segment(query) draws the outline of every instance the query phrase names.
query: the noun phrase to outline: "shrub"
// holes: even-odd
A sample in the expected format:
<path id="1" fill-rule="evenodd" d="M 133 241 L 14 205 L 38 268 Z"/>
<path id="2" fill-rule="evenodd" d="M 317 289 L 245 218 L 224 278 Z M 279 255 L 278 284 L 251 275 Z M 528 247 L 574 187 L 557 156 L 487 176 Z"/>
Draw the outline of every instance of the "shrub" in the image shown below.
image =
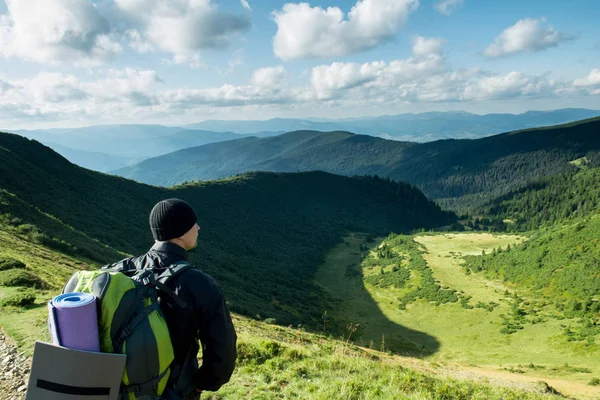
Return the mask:
<path id="1" fill-rule="evenodd" d="M 22 307 L 33 304 L 36 299 L 36 294 L 32 291 L 25 291 L 2 299 L 0 299 L 0 306 L 4 307 L 5 306 L 9 306 Z"/>
<path id="2" fill-rule="evenodd" d="M 250 363 L 257 364 L 262 364 L 266 361 L 275 357 L 279 356 L 284 349 L 279 342 L 277 342 L 270 340 L 263 340 L 258 343 L 250 343 L 242 341 L 238 342 L 237 345 L 238 361 L 242 364 L 246 364 Z"/>
<path id="3" fill-rule="evenodd" d="M 10 257 L 0 257 L 0 271 L 3 271 L 13 269 L 21 269 L 25 268 L 26 265 L 22 262 L 18 260 L 14 259 Z"/>
<path id="4" fill-rule="evenodd" d="M 42 288 L 46 285 L 37 277 L 33 275 L 28 272 L 18 269 L 11 269 L 4 271 L 0 271 L 0 286 L 8 286 L 12 287 L 17 286 L 22 286 L 38 288 Z"/>

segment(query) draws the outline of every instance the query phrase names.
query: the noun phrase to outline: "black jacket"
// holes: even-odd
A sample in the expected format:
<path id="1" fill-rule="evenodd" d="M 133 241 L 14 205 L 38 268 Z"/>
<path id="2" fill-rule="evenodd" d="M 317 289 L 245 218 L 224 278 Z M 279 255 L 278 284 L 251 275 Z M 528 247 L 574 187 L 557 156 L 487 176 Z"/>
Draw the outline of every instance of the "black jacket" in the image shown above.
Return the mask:
<path id="1" fill-rule="evenodd" d="M 171 384 L 176 385 L 179 390 L 192 386 L 200 390 L 216 391 L 224 384 L 228 382 L 234 370 L 236 357 L 236 342 L 237 338 L 225 300 L 220 288 L 213 278 L 196 268 L 190 268 L 173 277 L 167 284 L 188 306 L 182 309 L 166 295 L 161 295 L 160 306 L 168 326 L 174 350 L 175 359 Z M 157 242 L 146 254 L 130 259 L 126 264 L 126 268 L 166 268 L 177 261 L 188 260 L 188 252 L 181 247 L 169 242 Z M 198 338 L 202 344 L 202 363 L 199 369 L 196 360 L 199 349 Z"/>

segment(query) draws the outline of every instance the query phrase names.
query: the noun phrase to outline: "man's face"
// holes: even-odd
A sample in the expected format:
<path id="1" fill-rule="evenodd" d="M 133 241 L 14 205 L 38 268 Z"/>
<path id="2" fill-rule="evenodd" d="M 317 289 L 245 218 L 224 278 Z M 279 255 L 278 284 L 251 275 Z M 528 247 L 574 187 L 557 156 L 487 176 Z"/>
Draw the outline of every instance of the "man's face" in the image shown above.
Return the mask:
<path id="1" fill-rule="evenodd" d="M 197 244 L 198 232 L 200 228 L 198 224 L 196 222 L 192 228 L 181 237 L 185 250 L 189 251 L 197 246 Z"/>

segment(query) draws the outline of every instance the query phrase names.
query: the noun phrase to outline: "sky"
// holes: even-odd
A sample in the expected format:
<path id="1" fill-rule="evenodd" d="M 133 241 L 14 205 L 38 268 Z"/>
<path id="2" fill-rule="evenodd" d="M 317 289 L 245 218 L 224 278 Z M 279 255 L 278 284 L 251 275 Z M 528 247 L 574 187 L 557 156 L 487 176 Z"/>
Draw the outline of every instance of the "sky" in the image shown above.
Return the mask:
<path id="1" fill-rule="evenodd" d="M 352 0 L 299 2 L 240 0 L 0 0 L 0 130 L 82 126 L 101 124 L 132 123 L 180 125 L 211 119 L 336 118 L 460 110 L 481 114 L 569 108 L 600 108 L 600 0 Z"/>

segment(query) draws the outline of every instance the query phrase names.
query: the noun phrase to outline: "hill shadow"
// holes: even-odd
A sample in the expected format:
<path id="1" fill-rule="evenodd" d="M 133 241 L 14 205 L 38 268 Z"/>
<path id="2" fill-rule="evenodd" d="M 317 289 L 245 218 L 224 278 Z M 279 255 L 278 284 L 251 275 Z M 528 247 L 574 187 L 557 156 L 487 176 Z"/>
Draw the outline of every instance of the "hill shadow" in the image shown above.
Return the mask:
<path id="1" fill-rule="evenodd" d="M 367 244 L 371 248 L 376 247 L 381 241 L 365 243 L 363 234 L 353 234 L 344 238 L 344 242 L 338 245 L 327 254 L 325 262 L 320 268 L 315 277 L 316 282 L 323 290 L 329 303 L 332 307 L 325 316 L 324 329 L 341 336 L 346 340 L 350 337 L 355 344 L 401 355 L 420 358 L 431 356 L 439 350 L 441 344 L 436 337 L 407 327 L 390 320 L 383 312 L 377 302 L 366 289 L 363 282 L 361 263 L 360 244 Z M 397 303 L 395 299 L 386 301 Z"/>

